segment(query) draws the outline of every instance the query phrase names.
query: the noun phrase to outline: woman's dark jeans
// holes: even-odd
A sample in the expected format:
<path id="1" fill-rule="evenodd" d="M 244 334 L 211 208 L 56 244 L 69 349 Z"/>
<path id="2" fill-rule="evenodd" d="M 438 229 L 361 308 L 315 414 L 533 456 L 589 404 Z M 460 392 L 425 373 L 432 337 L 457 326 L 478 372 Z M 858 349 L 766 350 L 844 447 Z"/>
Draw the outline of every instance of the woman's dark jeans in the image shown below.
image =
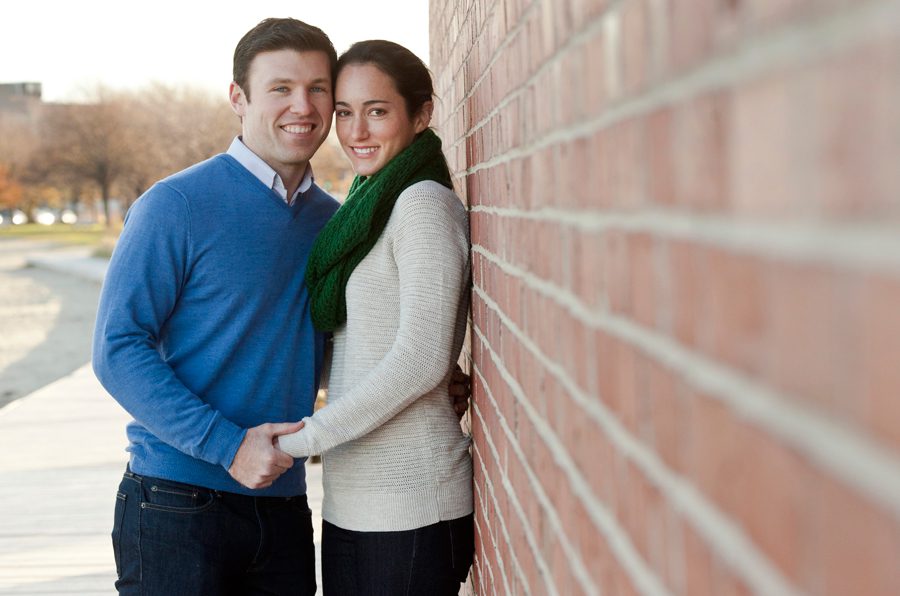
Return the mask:
<path id="1" fill-rule="evenodd" d="M 311 516 L 305 495 L 291 498 L 251 497 L 138 475 L 126 470 L 118 490 L 112 536 L 118 580 L 115 585 L 120 594 L 150 596 L 202 595 L 207 596 L 238 594 L 312 595 L 316 592 L 315 561 Z"/>
<path id="2" fill-rule="evenodd" d="M 322 555 L 323 587 L 325 596 L 429 596 L 458 595 L 460 583 L 465 581 L 474 556 L 474 533 L 473 514 L 461 518 L 407 531 L 387 532 L 359 532 L 342 529 L 323 520 Z"/>

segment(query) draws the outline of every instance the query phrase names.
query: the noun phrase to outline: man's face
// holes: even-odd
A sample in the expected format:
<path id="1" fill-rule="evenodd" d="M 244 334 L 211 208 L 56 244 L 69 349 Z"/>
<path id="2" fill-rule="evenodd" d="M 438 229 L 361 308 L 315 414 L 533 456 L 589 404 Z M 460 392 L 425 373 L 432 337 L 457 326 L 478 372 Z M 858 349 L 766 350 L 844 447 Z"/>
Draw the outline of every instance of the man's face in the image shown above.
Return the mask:
<path id="1" fill-rule="evenodd" d="M 257 54 L 251 62 L 247 83 L 250 98 L 237 84 L 232 83 L 230 93 L 233 109 L 242 118 L 242 139 L 246 146 L 273 168 L 287 185 L 298 183 L 306 169 L 309 160 L 327 136 L 330 129 L 333 112 L 333 100 L 329 59 L 324 52 L 312 51 L 299 52 L 294 50 L 285 49 Z"/>

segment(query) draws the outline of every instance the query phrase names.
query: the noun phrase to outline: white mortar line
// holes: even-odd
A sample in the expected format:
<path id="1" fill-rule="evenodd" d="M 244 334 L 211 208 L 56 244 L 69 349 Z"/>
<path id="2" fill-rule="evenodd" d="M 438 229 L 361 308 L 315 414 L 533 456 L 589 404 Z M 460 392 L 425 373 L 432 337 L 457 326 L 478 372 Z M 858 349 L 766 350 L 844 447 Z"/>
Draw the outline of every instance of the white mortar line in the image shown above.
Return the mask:
<path id="1" fill-rule="evenodd" d="M 484 559 L 483 557 L 476 557 L 473 562 L 473 567 L 478 568 L 480 576 L 488 575 L 492 586 L 495 582 L 493 571 Z M 476 519 L 474 523 L 476 534 L 480 536 L 484 536 L 484 532 L 488 530 L 483 530 Z M 487 541 L 486 539 L 482 541 L 483 549 L 488 548 Z M 480 497 L 480 491 L 476 488 L 476 496 Z M 489 539 L 493 542 L 493 538 Z"/>
<path id="2" fill-rule="evenodd" d="M 546 587 L 553 594 L 558 594 L 551 582 L 552 575 L 539 549 L 536 544 L 526 517 L 518 501 L 518 497 L 502 468 L 499 455 L 490 433 L 484 433 L 485 437 L 494 460 L 498 465 L 498 470 L 501 470 L 501 483 L 515 509 L 513 513 L 519 517 L 522 522 L 528 544 L 532 551 L 537 567 Z M 515 554 L 504 519 L 502 518 L 501 511 L 493 490 L 493 482 L 491 495 L 495 505 L 496 515 L 501 521 L 504 537 L 507 542 L 511 546 L 510 551 L 517 574 L 522 580 L 523 585 L 527 585 L 527 578 Z M 483 425 L 487 428 L 480 410 L 476 408 L 476 414 Z M 504 420 L 501 411 L 495 407 L 499 420 Z M 488 478 L 487 470 L 482 466 L 485 478 Z M 481 377 L 480 371 L 476 370 Z M 527 586 L 532 590 L 532 586 Z"/>
<path id="3" fill-rule="evenodd" d="M 564 531 L 553 503 L 545 493 L 538 478 L 532 471 L 529 463 L 518 443 L 518 439 L 503 415 L 481 371 L 477 370 L 478 375 L 482 381 L 492 405 L 497 413 L 501 428 L 504 433 L 511 448 L 526 472 L 531 488 L 545 510 L 548 517 L 562 546 L 573 565 L 573 572 L 584 590 L 588 593 L 596 593 L 597 589 L 581 558 L 581 554 L 569 544 L 568 537 Z M 525 527 L 530 527 L 526 524 L 527 518 L 516 496 L 516 509 L 519 513 Z M 511 492 L 515 491 L 507 475 L 503 473 L 503 480 L 504 488 Z M 491 351 L 492 358 L 502 376 L 504 369 L 497 364 L 491 346 L 484 341 L 483 337 L 479 334 L 485 346 Z M 547 567 L 546 582 L 552 582 L 552 574 Z M 553 583 L 548 583 L 548 589 L 558 593 Z"/>
<path id="4" fill-rule="evenodd" d="M 481 466 L 484 478 L 489 487 L 491 499 L 495 505 L 495 509 L 498 513 L 494 516 L 499 519 L 500 523 L 498 531 L 503 533 L 504 539 L 509 543 L 509 535 L 505 525 L 505 520 L 499 515 L 499 509 L 495 495 L 493 483 L 489 477 L 482 461 Z M 490 542 L 492 543 L 495 556 L 503 582 L 506 593 L 510 593 L 510 587 L 506 573 L 504 561 L 500 555 L 500 551 L 495 537 L 493 532 L 488 531 Z M 513 559 L 512 564 L 521 577 L 524 577 L 513 550 L 509 549 Z M 494 581 L 493 570 L 489 566 L 492 584 Z M 475 486 L 476 491 L 481 494 L 481 487 Z M 480 453 L 476 445 L 473 444 L 476 453 Z M 481 495 L 482 503 L 486 496 Z"/>
<path id="5" fill-rule="evenodd" d="M 545 60 L 525 82 L 514 88 L 481 120 L 465 132 L 463 139 L 470 133 L 482 126 L 508 104 L 518 98 L 519 94 L 534 82 L 560 55 L 581 44 L 592 39 L 596 33 L 609 27 L 608 21 L 617 20 L 617 8 L 625 0 L 610 0 L 603 14 L 592 21 L 583 29 L 573 35 L 551 55 L 547 56 Z M 535 1 L 530 6 L 524 10 L 519 21 L 514 28 L 510 29 L 504 41 L 498 46 L 481 75 L 471 86 L 469 90 L 455 108 L 442 123 L 446 123 L 475 92 L 479 85 L 499 58 L 501 52 L 524 27 L 527 15 L 538 5 Z M 453 74 L 455 78 L 465 65 L 464 60 L 460 68 Z M 457 147 L 462 139 L 458 139 L 450 147 Z"/>
<path id="6" fill-rule="evenodd" d="M 516 337 L 561 383 L 585 411 L 597 420 L 622 455 L 633 461 L 673 504 L 689 518 L 696 529 L 716 547 L 716 555 L 722 559 L 759 593 L 769 596 L 794 595 L 796 591 L 774 566 L 763 555 L 732 520 L 718 511 L 695 487 L 672 472 L 660 461 L 657 455 L 632 436 L 606 407 L 587 396 L 573 383 L 564 370 L 541 353 L 539 349 L 499 308 L 477 285 L 475 291 L 498 316 Z M 582 498 L 592 506 L 589 511 L 602 507 L 589 490 Z M 564 451 L 559 457 L 569 458 Z"/>
<path id="7" fill-rule="evenodd" d="M 587 136 L 626 119 L 718 89 L 728 87 L 779 68 L 823 59 L 855 43 L 869 42 L 876 37 L 894 35 L 900 16 L 900 4 L 893 0 L 868 1 L 824 16 L 801 28 L 795 23 L 787 24 L 776 32 L 745 40 L 730 52 L 717 56 L 694 70 L 653 87 L 646 94 L 624 100 L 597 117 L 551 133 L 526 145 L 510 149 L 499 156 L 469 167 L 464 172 L 469 174 L 524 157 L 564 141 Z M 551 63 L 551 58 L 515 91 L 502 100 L 495 108 L 465 132 L 461 138 L 447 149 L 453 148 L 490 120 L 501 109 L 531 85 Z M 564 49 L 581 42 L 578 35 Z"/>
<path id="8" fill-rule="evenodd" d="M 740 373 L 688 350 L 669 338 L 647 330 L 621 317 L 590 310 L 570 293 L 508 263 L 484 248 L 476 245 L 472 251 L 482 255 L 505 272 L 523 280 L 527 285 L 563 306 L 591 327 L 603 329 L 641 349 L 660 362 L 681 374 L 686 381 L 725 404 L 733 411 L 779 437 L 785 442 L 806 455 L 821 468 L 842 479 L 900 519 L 900 460 L 892 452 L 871 439 L 835 422 L 824 414 L 802 406 L 793 398 L 753 381 Z M 562 377 L 589 404 L 598 404 L 583 396 L 579 388 L 566 379 Z M 539 353 L 538 348 L 514 325 L 514 330 Z"/>
<path id="9" fill-rule="evenodd" d="M 568 478 L 574 494 L 579 497 L 591 517 L 594 524 L 600 528 L 615 555 L 642 594 L 653 595 L 668 595 L 669 593 L 633 546 L 627 534 L 620 528 L 616 519 L 596 497 L 569 456 L 564 446 L 527 399 L 521 387 L 505 367 L 502 361 L 486 338 L 477 327 L 473 327 L 501 375 L 536 428 L 542 429 L 540 436 L 552 454 L 556 462 L 565 473 Z M 503 418 L 501 424 L 510 441 L 511 446 L 520 460 L 532 486 L 545 511 L 547 518 L 553 526 L 567 555 L 582 568 L 583 563 L 577 550 L 570 545 L 556 511 L 555 504 L 550 500 L 530 466 L 513 431 Z M 483 383 L 495 408 L 497 404 L 486 382 Z M 581 568 L 587 582 L 592 582 L 586 569 Z"/>
<path id="10" fill-rule="evenodd" d="M 532 4 L 523 10 L 519 20 L 513 28 L 509 29 L 506 36 L 497 47 L 480 75 L 471 85 L 469 90 L 448 113 L 448 118 L 441 121 L 441 126 L 445 125 L 464 105 L 481 83 L 489 74 L 491 69 L 499 58 L 502 52 L 518 35 L 523 28 L 529 14 L 535 10 L 537 3 L 532 1 Z M 484 31 L 490 17 L 493 12 L 497 2 L 494 2 L 483 23 L 479 34 L 474 40 L 469 52 L 460 63 L 459 67 L 452 75 L 451 81 L 455 81 L 464 69 L 467 60 Z M 460 142 L 456 141 L 449 146 L 455 148 Z M 498 105 L 505 105 L 502 100 Z M 496 112 L 495 108 L 492 113 Z"/>
<path id="11" fill-rule="evenodd" d="M 620 231 L 651 234 L 664 237 L 699 241 L 736 251 L 782 259 L 806 261 L 825 261 L 847 266 L 881 267 L 900 271 L 900 236 L 896 225 L 873 221 L 860 223 L 820 221 L 810 222 L 747 221 L 731 217 L 654 209 L 632 213 L 612 213 L 595 210 L 581 212 L 547 208 L 532 210 L 477 206 L 470 211 L 499 217 L 558 223 L 586 232 Z"/>

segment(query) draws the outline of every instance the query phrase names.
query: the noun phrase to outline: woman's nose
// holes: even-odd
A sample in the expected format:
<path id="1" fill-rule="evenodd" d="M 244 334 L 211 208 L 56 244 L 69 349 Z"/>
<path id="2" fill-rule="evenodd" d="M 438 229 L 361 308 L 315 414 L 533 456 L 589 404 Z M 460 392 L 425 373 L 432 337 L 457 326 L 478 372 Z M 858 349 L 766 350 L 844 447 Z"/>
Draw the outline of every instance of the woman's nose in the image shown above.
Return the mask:
<path id="1" fill-rule="evenodd" d="M 352 123 L 351 128 L 351 133 L 354 139 L 362 139 L 368 136 L 368 132 L 365 120 L 362 118 L 355 118 Z"/>

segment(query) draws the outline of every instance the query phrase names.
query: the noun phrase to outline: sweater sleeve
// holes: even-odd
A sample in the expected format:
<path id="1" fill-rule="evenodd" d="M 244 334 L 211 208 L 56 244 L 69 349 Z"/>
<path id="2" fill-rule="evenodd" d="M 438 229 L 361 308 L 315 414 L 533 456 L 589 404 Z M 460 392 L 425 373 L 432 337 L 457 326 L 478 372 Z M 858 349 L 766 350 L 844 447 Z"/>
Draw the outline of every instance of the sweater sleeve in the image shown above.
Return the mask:
<path id="1" fill-rule="evenodd" d="M 294 457 L 304 457 L 323 452 L 360 437 L 383 424 L 419 397 L 427 393 L 444 381 L 455 358 L 458 311 L 465 306 L 464 294 L 469 284 L 469 252 L 467 219 L 464 207 L 451 191 L 438 192 L 412 187 L 398 201 L 392 214 L 393 254 L 398 268 L 400 305 L 398 330 L 391 348 L 382 360 L 338 401 L 319 410 L 312 416 L 304 419 L 305 427 L 296 433 L 279 437 L 279 447 Z"/>
<path id="2" fill-rule="evenodd" d="M 184 385 L 160 353 L 161 333 L 172 312 L 177 308 L 180 293 L 188 277 L 191 258 L 191 235 L 189 206 L 181 193 L 163 183 L 158 183 L 136 202 L 129 211 L 124 227 L 110 262 L 101 294 L 94 334 L 92 363 L 96 376 L 107 390 L 137 422 L 162 441 L 193 457 L 228 468 L 246 432 L 227 419 Z"/>

